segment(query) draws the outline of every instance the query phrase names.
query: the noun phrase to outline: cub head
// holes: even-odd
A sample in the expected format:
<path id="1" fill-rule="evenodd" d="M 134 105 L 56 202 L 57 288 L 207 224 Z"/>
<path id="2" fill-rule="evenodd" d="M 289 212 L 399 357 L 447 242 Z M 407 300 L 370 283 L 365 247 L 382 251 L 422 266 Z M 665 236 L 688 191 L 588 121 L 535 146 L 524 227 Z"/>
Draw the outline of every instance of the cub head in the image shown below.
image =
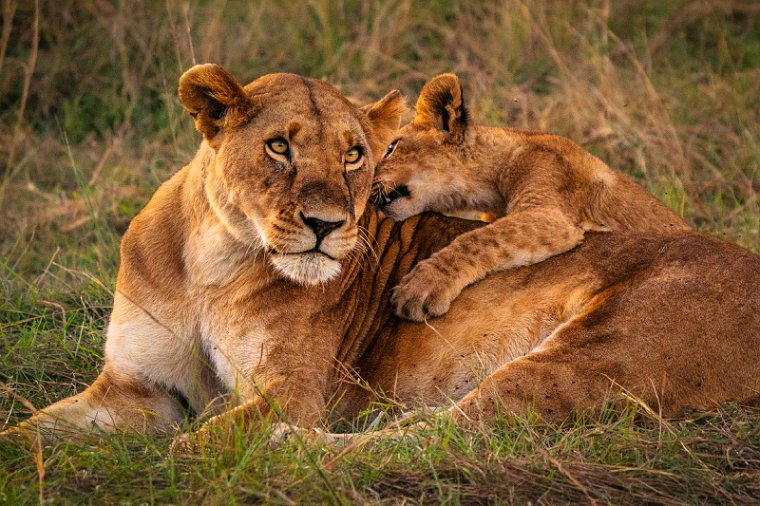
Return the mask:
<path id="1" fill-rule="evenodd" d="M 455 74 L 443 74 L 432 79 L 422 88 L 416 106 L 416 114 L 412 122 L 402 128 L 387 148 L 377 167 L 373 187 L 373 201 L 388 217 L 399 221 L 426 211 L 452 211 L 456 206 L 455 194 L 461 190 L 459 183 L 463 174 L 462 149 L 466 134 L 468 118 L 461 85 Z"/>
<path id="2" fill-rule="evenodd" d="M 285 276 L 302 284 L 324 283 L 340 272 L 340 260 L 356 247 L 359 233 L 357 222 L 368 200 L 376 162 L 395 133 L 405 109 L 404 99 L 396 90 L 376 102 L 360 109 L 352 105 L 333 87 L 320 81 L 291 74 L 268 74 L 243 87 L 226 71 L 216 64 L 196 65 L 182 75 L 179 82 L 180 101 L 194 118 L 197 129 L 203 134 L 205 144 L 200 153 L 205 174 L 205 192 L 211 207 L 231 235 L 249 247 L 264 249 L 275 268 Z"/>

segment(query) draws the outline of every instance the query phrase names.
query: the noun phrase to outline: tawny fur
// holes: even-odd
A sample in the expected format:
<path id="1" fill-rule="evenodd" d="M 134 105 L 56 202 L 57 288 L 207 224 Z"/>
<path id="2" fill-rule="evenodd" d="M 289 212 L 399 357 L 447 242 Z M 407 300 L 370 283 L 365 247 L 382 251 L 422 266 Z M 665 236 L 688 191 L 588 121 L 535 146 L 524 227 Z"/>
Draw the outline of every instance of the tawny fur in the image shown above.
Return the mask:
<path id="1" fill-rule="evenodd" d="M 561 419 L 574 409 L 595 406 L 624 389 L 671 416 L 687 407 L 710 408 L 728 400 L 756 402 L 760 388 L 760 258 L 746 250 L 700 234 L 590 234 L 578 248 L 540 263 L 496 273 L 463 291 L 447 315 L 428 325 L 396 319 L 389 302 L 391 288 L 417 263 L 482 223 L 426 214 L 397 224 L 366 208 L 376 159 L 395 133 L 389 130 L 402 107 L 396 92 L 362 112 L 326 83 L 286 74 L 264 76 L 242 89 L 252 104 L 243 103 L 224 72 L 209 80 L 220 69 L 201 65 L 182 77 L 185 84 L 197 77 L 212 88 L 190 87 L 215 100 L 197 110 L 195 99 L 182 98 L 192 113 L 210 113 L 197 124 L 206 138 L 194 160 L 161 186 L 122 239 L 120 271 L 107 339 L 103 372 L 86 391 L 45 408 L 11 432 L 29 435 L 39 431 L 60 437 L 100 430 L 166 431 L 184 417 L 178 397 L 186 399 L 194 414 L 219 412 L 201 429 L 239 423 L 251 425 L 271 412 L 307 427 L 322 424 L 328 416 L 354 418 L 381 392 L 407 405 L 455 403 L 450 411 L 461 423 L 487 421 L 497 414 L 535 409 L 547 419 Z M 319 258 L 314 237 L 301 215 L 345 220 L 324 239 L 339 268 Z M 352 175 L 346 174 L 342 156 L 353 141 L 366 147 L 367 166 Z M 288 137 L 293 152 L 289 164 L 268 156 L 265 143 L 274 136 Z M 345 371 L 355 371 L 371 389 L 360 388 Z M 231 126 L 224 119 L 228 113 L 239 119 Z M 277 264 L 284 253 L 292 262 Z M 219 414 L 230 402 L 238 406 Z M 219 111 L 240 106 L 242 111 Z"/>
<path id="2" fill-rule="evenodd" d="M 491 225 L 459 236 L 449 245 L 418 265 L 400 282 L 392 301 L 399 316 L 418 321 L 444 314 L 463 288 L 496 271 L 532 264 L 574 248 L 589 230 L 669 234 L 686 231 L 688 227 L 682 219 L 627 176 L 612 170 L 604 163 L 567 138 L 551 134 L 502 128 L 468 125 L 463 93 L 458 78 L 452 74 L 444 74 L 428 82 L 420 92 L 414 120 L 399 132 L 393 149 L 377 167 L 375 190 L 384 213 L 398 221 L 424 211 L 445 212 L 478 211 L 498 216 Z M 398 193 L 399 188 L 405 189 L 403 196 Z"/>

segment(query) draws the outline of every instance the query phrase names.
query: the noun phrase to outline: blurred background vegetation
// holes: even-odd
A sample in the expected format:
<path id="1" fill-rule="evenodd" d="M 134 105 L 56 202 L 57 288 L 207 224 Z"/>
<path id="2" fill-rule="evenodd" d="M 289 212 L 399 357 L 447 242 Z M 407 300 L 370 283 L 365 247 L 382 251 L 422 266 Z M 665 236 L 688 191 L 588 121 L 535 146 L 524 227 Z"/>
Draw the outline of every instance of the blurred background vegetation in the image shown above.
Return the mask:
<path id="1" fill-rule="evenodd" d="M 19 266 L 27 276 L 51 255 L 50 247 L 91 245 L 102 224 L 119 233 L 159 183 L 190 159 L 199 139 L 176 97 L 177 77 L 194 63 L 215 62 L 227 67 L 244 83 L 268 72 L 295 72 L 328 80 L 359 101 L 373 100 L 392 88 L 401 88 L 412 100 L 424 81 L 439 72 L 456 71 L 463 78 L 477 121 L 544 130 L 569 136 L 619 170 L 630 173 L 700 230 L 709 231 L 757 251 L 760 247 L 758 200 L 760 181 L 760 3 L 751 1 L 713 0 L 660 2 L 645 0 L 538 1 L 290 0 L 274 2 L 57 0 L 36 2 L 4 0 L 0 52 L 0 253 L 7 255 L 23 246 L 29 255 Z"/>
<path id="2" fill-rule="evenodd" d="M 118 258 L 118 241 L 132 216 L 144 205 L 158 184 L 191 159 L 200 139 L 176 97 L 177 77 L 194 63 L 215 62 L 229 68 L 243 83 L 269 72 L 294 72 L 328 80 L 359 103 L 376 99 L 396 87 L 413 100 L 424 81 L 441 72 L 455 71 L 463 80 L 475 121 L 555 132 L 570 137 L 620 171 L 628 172 L 697 228 L 760 252 L 760 2 L 749 0 L 458 0 L 302 0 L 260 1 L 0 0 L 0 331 L 0 386 L 12 394 L 0 396 L 0 418 L 9 423 L 27 415 L 20 398 L 40 406 L 76 391 L 93 378 L 102 361 L 103 328 L 109 311 Z"/>

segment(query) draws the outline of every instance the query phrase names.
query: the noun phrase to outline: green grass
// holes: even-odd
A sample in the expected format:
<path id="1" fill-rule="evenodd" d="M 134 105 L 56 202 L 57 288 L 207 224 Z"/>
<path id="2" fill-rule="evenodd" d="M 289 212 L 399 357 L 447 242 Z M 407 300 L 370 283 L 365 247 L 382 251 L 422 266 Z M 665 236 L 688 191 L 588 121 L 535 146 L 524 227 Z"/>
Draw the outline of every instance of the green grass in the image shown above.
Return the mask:
<path id="1" fill-rule="evenodd" d="M 290 71 L 325 78 L 361 103 L 397 87 L 413 98 L 423 82 L 439 72 L 456 71 L 462 78 L 476 121 L 553 131 L 571 137 L 617 169 L 630 174 L 699 229 L 759 252 L 760 248 L 760 15 L 752 2 L 526 1 L 429 2 L 356 0 L 295 2 L 154 1 L 141 3 L 65 0 L 40 4 L 38 33 L 34 31 L 35 3 L 4 1 L 0 42 L 0 396 L 0 428 L 28 417 L 27 402 L 38 408 L 83 389 L 98 372 L 118 261 L 118 239 L 159 183 L 192 158 L 199 139 L 176 97 L 177 78 L 194 62 L 220 62 L 245 82 L 267 72 Z M 346 455 L 330 473 L 323 468 L 336 451 L 294 441 L 270 449 L 266 433 L 234 434 L 201 455 L 171 456 L 168 439 L 126 435 L 46 447 L 38 454 L 5 442 L 0 443 L 0 503 L 249 503 L 253 502 L 452 503 L 743 503 L 760 501 L 760 411 L 731 406 L 666 423 L 633 407 L 553 428 L 527 420 L 510 420 L 497 427 L 467 434 L 443 422 L 416 438 L 379 441 Z"/>
<path id="2" fill-rule="evenodd" d="M 760 428 L 756 422 L 759 413 L 728 406 L 718 413 L 696 414 L 688 420 L 666 423 L 644 415 L 633 405 L 622 412 L 606 413 L 591 423 L 583 419 L 557 427 L 540 424 L 533 420 L 512 419 L 476 433 L 464 433 L 442 419 L 416 436 L 376 440 L 336 461 L 335 450 L 293 440 L 273 449 L 266 430 L 253 434 L 229 434 L 191 455 L 173 455 L 169 450 L 169 439 L 134 435 L 111 436 L 88 444 L 64 443 L 43 449 L 44 480 L 40 483 L 33 451 L 6 444 L 2 446 L 4 475 L 0 475 L 0 499 L 8 504 L 31 503 L 40 500 L 92 504 L 116 503 L 137 504 L 170 503 L 243 504 L 262 501 L 275 504 L 308 503 L 376 503 L 408 501 L 415 503 L 579 503 L 590 502 L 624 504 L 747 503 L 760 498 L 760 473 L 756 465 L 760 456 Z"/>

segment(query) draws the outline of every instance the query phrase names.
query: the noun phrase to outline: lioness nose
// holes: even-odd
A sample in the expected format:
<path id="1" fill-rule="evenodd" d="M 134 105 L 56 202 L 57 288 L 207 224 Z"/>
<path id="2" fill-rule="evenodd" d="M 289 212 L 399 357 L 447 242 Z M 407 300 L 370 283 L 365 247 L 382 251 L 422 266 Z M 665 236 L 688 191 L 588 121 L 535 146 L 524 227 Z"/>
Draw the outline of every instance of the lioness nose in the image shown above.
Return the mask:
<path id="1" fill-rule="evenodd" d="M 301 217 L 304 223 L 316 234 L 318 244 L 321 241 L 334 230 L 338 228 L 345 223 L 345 220 L 333 221 L 326 221 L 313 217 L 306 217 L 301 212 Z"/>

